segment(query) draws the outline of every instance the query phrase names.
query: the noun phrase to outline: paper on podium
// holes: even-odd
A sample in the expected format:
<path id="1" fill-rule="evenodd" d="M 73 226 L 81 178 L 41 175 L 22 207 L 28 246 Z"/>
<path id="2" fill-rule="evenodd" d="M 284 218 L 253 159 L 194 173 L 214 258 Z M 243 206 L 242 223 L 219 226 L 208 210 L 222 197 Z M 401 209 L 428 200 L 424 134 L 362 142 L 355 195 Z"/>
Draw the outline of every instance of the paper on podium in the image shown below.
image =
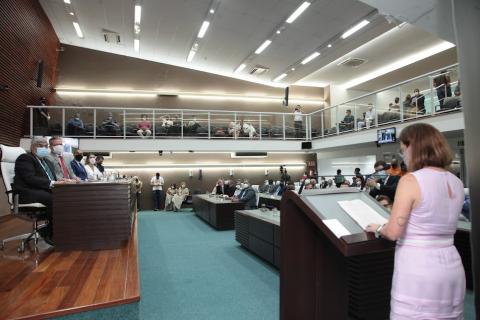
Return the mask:
<path id="1" fill-rule="evenodd" d="M 345 235 L 350 235 L 351 233 L 343 226 L 339 220 L 335 219 L 325 219 L 327 220 L 322 220 L 322 221 L 335 235 L 338 238 Z"/>
<path id="2" fill-rule="evenodd" d="M 365 230 L 368 224 L 373 223 L 382 225 L 386 223 L 388 220 L 377 212 L 367 204 L 363 201 L 359 199 L 354 200 L 338 201 L 338 203 L 347 214 L 355 221 L 359 224 L 361 228 Z"/>

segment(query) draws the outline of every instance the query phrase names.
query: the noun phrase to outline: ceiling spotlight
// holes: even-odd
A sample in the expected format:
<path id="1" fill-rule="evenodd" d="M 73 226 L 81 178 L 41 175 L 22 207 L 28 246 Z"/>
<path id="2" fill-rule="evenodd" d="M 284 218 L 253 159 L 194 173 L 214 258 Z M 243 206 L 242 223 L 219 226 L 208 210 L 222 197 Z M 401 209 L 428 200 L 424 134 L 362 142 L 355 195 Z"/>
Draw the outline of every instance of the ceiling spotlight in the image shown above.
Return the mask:
<path id="1" fill-rule="evenodd" d="M 266 40 L 260 47 L 259 46 L 255 52 L 255 54 L 259 54 L 265 50 L 271 43 L 273 41 L 269 40 Z"/>
<path id="2" fill-rule="evenodd" d="M 280 34 L 281 32 L 282 31 L 278 30 L 277 29 L 276 34 Z"/>
<path id="3" fill-rule="evenodd" d="M 368 20 L 364 20 L 354 26 L 348 30 L 343 34 L 341 35 L 342 39 L 346 39 L 348 37 L 361 29 L 370 23 Z"/>
<path id="4" fill-rule="evenodd" d="M 274 79 L 273 78 L 273 82 L 277 82 L 281 80 L 287 76 L 287 75 L 288 74 L 284 73 L 278 76 Z"/>
<path id="5" fill-rule="evenodd" d="M 72 12 L 68 13 L 72 16 L 74 16 L 74 13 Z"/>
<path id="6" fill-rule="evenodd" d="M 327 47 L 330 48 L 333 46 L 330 44 L 328 44 Z"/>
<path id="7" fill-rule="evenodd" d="M 212 14 L 215 12 L 214 9 L 210 9 L 209 11 L 211 15 Z"/>
<path id="8" fill-rule="evenodd" d="M 295 71 L 295 68 L 293 67 L 292 66 L 291 71 Z"/>

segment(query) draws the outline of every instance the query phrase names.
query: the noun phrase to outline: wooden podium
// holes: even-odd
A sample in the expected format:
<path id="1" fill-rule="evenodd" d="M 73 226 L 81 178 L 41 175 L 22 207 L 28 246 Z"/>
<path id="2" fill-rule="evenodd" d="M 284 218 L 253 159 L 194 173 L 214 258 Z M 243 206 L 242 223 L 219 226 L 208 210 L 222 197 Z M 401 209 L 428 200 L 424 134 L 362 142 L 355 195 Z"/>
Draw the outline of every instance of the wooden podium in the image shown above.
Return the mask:
<path id="1" fill-rule="evenodd" d="M 317 194 L 305 194 L 299 195 L 290 191 L 283 195 L 281 205 L 281 241 L 280 280 L 280 314 L 282 320 L 299 319 L 330 319 L 334 320 L 347 319 L 388 319 L 394 255 L 394 243 L 383 239 L 376 239 L 373 234 L 364 232 L 356 222 L 338 206 L 337 201 L 360 199 L 388 219 L 388 213 L 372 198 L 363 192 L 337 189 L 333 192 Z M 339 238 L 322 222 L 326 219 L 337 219 L 351 234 Z"/>

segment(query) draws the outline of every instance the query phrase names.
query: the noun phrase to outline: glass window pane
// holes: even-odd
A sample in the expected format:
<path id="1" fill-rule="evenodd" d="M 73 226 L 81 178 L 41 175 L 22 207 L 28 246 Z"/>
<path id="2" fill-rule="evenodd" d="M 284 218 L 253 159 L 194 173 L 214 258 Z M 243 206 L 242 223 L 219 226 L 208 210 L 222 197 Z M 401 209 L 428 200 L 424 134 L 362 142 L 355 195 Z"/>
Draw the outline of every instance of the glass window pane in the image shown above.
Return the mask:
<path id="1" fill-rule="evenodd" d="M 65 136 L 92 136 L 94 131 L 94 109 L 86 108 L 80 108 L 76 109 L 67 108 L 65 111 Z"/>
<path id="2" fill-rule="evenodd" d="M 58 108 L 48 108 L 48 105 L 43 108 L 34 108 L 33 113 L 33 135 L 38 136 L 42 136 L 52 135 L 62 136 L 62 109 Z"/>
<path id="3" fill-rule="evenodd" d="M 96 109 L 96 126 L 97 124 L 96 132 L 96 136 L 105 137 L 123 137 L 123 110 L 119 109 Z"/>
<path id="4" fill-rule="evenodd" d="M 137 137 L 146 138 L 151 138 L 153 134 L 153 125 L 152 121 L 153 117 L 153 112 L 148 110 L 137 109 L 139 110 L 126 110 L 126 117 L 125 122 L 126 128 L 125 133 L 127 137 L 132 137 L 139 138 Z"/>

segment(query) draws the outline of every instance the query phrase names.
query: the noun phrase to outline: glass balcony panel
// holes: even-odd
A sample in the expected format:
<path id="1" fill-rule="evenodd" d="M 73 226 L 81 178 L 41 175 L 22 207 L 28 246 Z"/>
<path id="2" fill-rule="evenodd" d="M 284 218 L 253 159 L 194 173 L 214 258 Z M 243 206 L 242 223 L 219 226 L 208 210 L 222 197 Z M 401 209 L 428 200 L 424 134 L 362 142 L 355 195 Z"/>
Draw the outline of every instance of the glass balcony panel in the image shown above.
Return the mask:
<path id="1" fill-rule="evenodd" d="M 375 95 L 375 102 L 374 104 L 376 115 L 378 119 L 378 125 L 384 125 L 395 122 L 400 121 L 400 111 L 401 107 L 400 94 L 400 88 L 394 86 L 394 88 L 380 92 Z"/>
<path id="2" fill-rule="evenodd" d="M 436 112 L 447 112 L 461 107 L 461 87 L 459 83 L 458 68 L 445 69 L 437 75 L 433 76 L 433 84 L 435 93 L 437 98 L 434 103 Z"/>
<path id="3" fill-rule="evenodd" d="M 402 99 L 400 106 L 403 111 L 403 119 L 406 120 L 417 118 L 422 116 L 426 114 L 426 113 L 431 114 L 431 104 L 427 103 L 430 99 L 425 98 L 430 96 L 430 85 L 428 77 L 418 79 L 405 84 L 400 87 Z"/>
<path id="4" fill-rule="evenodd" d="M 258 113 L 237 113 L 237 121 L 240 126 L 240 132 L 238 136 L 239 139 L 254 139 L 259 138 L 260 132 L 260 127 L 259 123 L 260 119 Z"/>
<path id="5" fill-rule="evenodd" d="M 283 118 L 282 114 L 270 114 L 266 113 L 262 115 L 261 119 L 262 127 L 262 139 L 283 139 Z"/>
<path id="6" fill-rule="evenodd" d="M 322 136 L 322 132 L 323 128 L 322 123 L 322 117 L 323 111 L 319 111 L 321 112 L 318 112 L 311 114 L 311 137 L 312 139 L 317 138 Z"/>
<path id="7" fill-rule="evenodd" d="M 155 137 L 163 138 L 166 137 L 180 137 L 182 128 L 181 127 L 181 112 L 176 111 L 160 110 L 155 110 Z"/>
<path id="8" fill-rule="evenodd" d="M 184 137 L 193 138 L 208 138 L 208 113 L 184 112 L 184 127 L 183 131 L 184 133 Z"/>
<path id="9" fill-rule="evenodd" d="M 77 137 L 82 136 L 93 136 L 94 130 L 94 109 L 87 108 L 83 108 L 73 109 L 67 108 L 69 109 L 65 109 L 65 136 Z"/>
<path id="10" fill-rule="evenodd" d="M 239 120 L 235 120 L 235 116 L 234 113 L 218 113 L 212 112 L 210 115 L 210 134 L 211 138 L 239 138 L 241 131 L 241 124 Z"/>
<path id="11" fill-rule="evenodd" d="M 62 136 L 62 109 L 53 108 L 49 108 L 47 106 L 43 108 L 34 108 L 33 113 L 33 135 L 38 136 L 51 136 L 55 135 Z"/>
<path id="12" fill-rule="evenodd" d="M 135 138 L 153 138 L 153 110 L 137 109 L 139 110 L 126 110 L 126 117 L 125 121 L 126 129 L 125 131 L 126 137 Z"/>
<path id="13" fill-rule="evenodd" d="M 354 130 L 355 126 L 355 114 L 354 116 L 355 105 L 353 104 L 346 104 L 338 106 L 337 111 L 337 119 L 339 120 L 338 125 L 340 133 L 350 132 Z"/>
<path id="14" fill-rule="evenodd" d="M 303 139 L 303 141 L 306 137 L 306 121 L 307 117 L 304 115 L 300 116 L 301 120 L 297 119 L 295 115 L 293 113 L 291 114 L 286 114 L 285 117 L 285 138 L 288 139 Z"/>
<path id="15" fill-rule="evenodd" d="M 123 110 L 119 109 L 96 109 L 96 137 L 123 137 L 123 128 L 124 118 Z"/>
<path id="16" fill-rule="evenodd" d="M 337 111 L 338 107 L 332 107 L 334 108 L 329 108 L 325 110 L 324 111 L 324 126 L 323 128 L 324 132 L 324 136 L 336 135 L 338 127 L 337 126 L 338 122 Z"/>

